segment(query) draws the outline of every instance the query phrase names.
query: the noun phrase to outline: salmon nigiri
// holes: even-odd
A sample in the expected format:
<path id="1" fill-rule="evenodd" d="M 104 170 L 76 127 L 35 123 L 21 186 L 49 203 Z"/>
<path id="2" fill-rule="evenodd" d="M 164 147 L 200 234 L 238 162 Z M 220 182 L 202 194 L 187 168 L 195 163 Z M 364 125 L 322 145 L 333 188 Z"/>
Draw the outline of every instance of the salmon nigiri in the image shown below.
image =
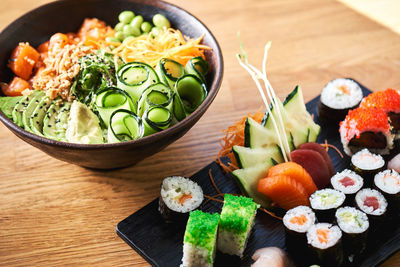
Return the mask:
<path id="1" fill-rule="evenodd" d="M 278 176 L 267 177 L 259 180 L 257 190 L 261 193 L 267 196 L 280 206 L 282 208 L 287 210 L 297 206 L 302 205 L 309 206 L 309 197 L 307 192 L 301 183 L 300 183 L 286 175 L 276 175 Z"/>
<path id="2" fill-rule="evenodd" d="M 294 162 L 286 162 L 284 163 L 278 164 L 270 168 L 267 176 L 270 177 L 280 175 L 285 175 L 295 180 L 303 186 L 309 196 L 314 193 L 317 189 L 317 188 L 312 178 L 308 172 L 300 165 Z"/>

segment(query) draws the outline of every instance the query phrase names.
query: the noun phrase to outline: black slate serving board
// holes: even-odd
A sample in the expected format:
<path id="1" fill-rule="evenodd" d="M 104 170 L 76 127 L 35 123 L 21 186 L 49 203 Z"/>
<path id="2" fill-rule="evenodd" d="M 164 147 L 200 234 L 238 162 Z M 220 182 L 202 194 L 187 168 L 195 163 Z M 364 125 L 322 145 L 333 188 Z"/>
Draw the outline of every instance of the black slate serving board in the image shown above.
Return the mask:
<path id="1" fill-rule="evenodd" d="M 183 237 L 185 229 L 185 223 L 179 224 L 166 224 L 158 212 L 158 199 L 156 199 L 122 221 L 116 226 L 116 231 L 119 236 L 150 263 L 154 266 L 179 266 L 182 258 Z M 253 262 L 251 258 L 256 249 L 271 246 L 275 246 L 286 250 L 285 241 L 285 231 L 281 221 L 270 216 L 260 210 L 257 214 L 255 224 L 242 259 L 236 256 L 230 256 L 217 252 L 214 266 L 249 266 Z M 378 231 L 371 232 L 366 252 L 360 259 L 351 265 L 357 266 L 375 266 L 381 263 L 400 248 L 400 228 L 398 222 L 389 219 Z M 241 193 L 231 175 L 225 174 L 215 161 L 190 177 L 200 185 L 206 195 L 213 195 L 217 194 L 210 181 L 209 174 L 210 169 L 219 189 L 224 193 Z M 337 125 L 324 125 L 319 122 L 317 114 L 318 96 L 306 104 L 308 111 L 315 116 L 315 120 L 323 127 L 317 142 L 321 143 L 325 141 L 339 148 L 343 154 Z M 349 166 L 350 158 L 346 156 L 342 159 L 334 150 L 330 148 L 329 153 L 336 171 L 340 171 Z M 208 201 L 201 206 L 202 211 L 213 212 L 220 212 L 223 204 L 213 201 Z M 300 258 L 296 257 L 296 265 L 305 266 L 313 264 L 306 257 Z M 364 96 L 368 95 L 371 91 L 361 85 Z"/>

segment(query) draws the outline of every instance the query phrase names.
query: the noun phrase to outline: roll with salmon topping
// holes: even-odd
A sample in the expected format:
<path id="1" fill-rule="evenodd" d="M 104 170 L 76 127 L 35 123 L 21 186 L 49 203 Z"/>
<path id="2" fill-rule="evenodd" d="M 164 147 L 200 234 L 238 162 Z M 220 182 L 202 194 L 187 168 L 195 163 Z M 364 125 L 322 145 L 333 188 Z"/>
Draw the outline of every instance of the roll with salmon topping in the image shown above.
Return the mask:
<path id="1" fill-rule="evenodd" d="M 345 153 L 350 156 L 359 151 L 367 147 L 371 152 L 381 154 L 388 154 L 393 147 L 393 143 L 394 137 L 391 132 L 390 129 L 389 119 L 384 109 L 380 108 L 360 108 L 362 107 L 349 111 L 349 112 L 344 121 L 341 122 L 339 130 L 341 139 Z"/>

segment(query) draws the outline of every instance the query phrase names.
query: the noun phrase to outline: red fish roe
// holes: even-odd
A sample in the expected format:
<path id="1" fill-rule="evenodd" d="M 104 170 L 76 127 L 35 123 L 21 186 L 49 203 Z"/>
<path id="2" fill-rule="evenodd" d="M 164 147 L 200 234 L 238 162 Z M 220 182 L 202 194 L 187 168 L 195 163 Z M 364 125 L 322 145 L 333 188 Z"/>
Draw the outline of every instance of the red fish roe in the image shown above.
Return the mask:
<path id="1" fill-rule="evenodd" d="M 384 109 L 380 108 L 368 108 L 360 107 L 349 112 L 344 121 L 341 122 L 339 131 L 343 134 L 344 132 L 344 138 L 348 141 L 352 139 L 355 135 L 358 138 L 362 132 L 368 131 L 375 132 L 382 132 L 386 134 L 389 134 L 390 127 L 388 117 Z"/>
<path id="2" fill-rule="evenodd" d="M 338 181 L 342 184 L 342 185 L 346 187 L 349 186 L 353 186 L 355 184 L 354 180 L 349 177 L 345 176 L 347 177 L 345 177 Z"/>
<path id="3" fill-rule="evenodd" d="M 372 207 L 374 211 L 375 210 L 379 208 L 379 203 L 378 199 L 374 196 L 367 196 L 364 201 L 364 205 L 370 207 Z"/>
<path id="4" fill-rule="evenodd" d="M 400 112 L 400 95 L 398 91 L 390 88 L 383 91 L 380 91 L 372 93 L 366 97 L 365 97 L 360 106 L 363 107 L 373 107 L 382 108 L 387 112 Z"/>

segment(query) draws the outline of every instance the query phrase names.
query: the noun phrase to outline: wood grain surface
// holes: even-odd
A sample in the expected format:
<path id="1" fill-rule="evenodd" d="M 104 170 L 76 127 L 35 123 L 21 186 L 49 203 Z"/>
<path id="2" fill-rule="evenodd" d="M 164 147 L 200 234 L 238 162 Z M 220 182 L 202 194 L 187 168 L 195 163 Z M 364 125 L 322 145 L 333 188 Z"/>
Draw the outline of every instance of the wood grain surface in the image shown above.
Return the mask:
<path id="1" fill-rule="evenodd" d="M 225 67 L 224 81 L 216 99 L 201 120 L 182 138 L 161 152 L 130 168 L 111 171 L 95 171 L 68 164 L 54 159 L 23 142 L 0 124 L 0 149 L 2 157 L 0 164 L 0 266 L 53 266 L 57 265 L 80 266 L 149 266 L 145 261 L 115 234 L 115 227 L 117 223 L 158 196 L 160 182 L 165 176 L 174 175 L 189 176 L 216 158 L 219 148 L 218 142 L 222 130 L 239 118 L 262 107 L 260 98 L 249 76 L 240 67 L 234 57 L 239 48 L 236 32 L 240 31 L 251 63 L 260 67 L 264 44 L 269 40 L 273 41 L 268 66 L 269 79 L 280 97 L 284 97 L 296 84 L 302 85 L 306 101 L 318 95 L 322 87 L 330 80 L 337 77 L 353 77 L 371 89 L 400 88 L 400 36 L 334 0 L 264 0 L 221 0 L 217 1 L 173 0 L 171 2 L 185 9 L 203 21 L 215 35 L 221 46 L 224 55 Z M 45 0 L 2 0 L 0 7 L 0 29 L 27 11 L 49 1 Z M 386 267 L 400 265 L 400 252 L 382 265 Z"/>

